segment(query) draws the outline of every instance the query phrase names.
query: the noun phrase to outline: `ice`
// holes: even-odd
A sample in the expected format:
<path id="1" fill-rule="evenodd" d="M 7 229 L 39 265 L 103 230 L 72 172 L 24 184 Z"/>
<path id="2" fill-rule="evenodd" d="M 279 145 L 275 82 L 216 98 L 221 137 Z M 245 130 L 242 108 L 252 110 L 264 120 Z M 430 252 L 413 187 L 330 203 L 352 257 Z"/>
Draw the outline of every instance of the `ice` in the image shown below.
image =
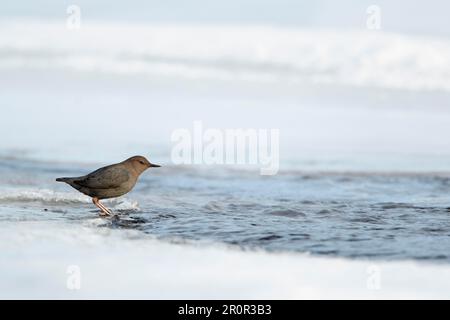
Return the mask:
<path id="1" fill-rule="evenodd" d="M 60 223 L 38 222 L 23 222 L 18 224 L 4 223 L 0 224 L 0 247 L 2 254 L 0 265 L 1 282 L 0 297 L 4 299 L 22 298 L 61 299 L 103 298 L 202 299 L 342 299 L 350 298 L 361 299 L 369 298 L 398 299 L 449 299 L 450 267 L 446 265 L 433 265 L 408 261 L 399 262 L 359 261 L 334 258 L 318 258 L 304 254 L 282 253 L 270 253 L 258 251 L 242 251 L 217 244 L 198 244 L 194 243 L 178 244 L 164 242 L 148 237 L 144 237 L 136 231 L 122 231 L 90 227 L 90 223 L 76 226 Z M 73 276 L 79 272 L 80 278 L 80 290 L 73 286 Z"/>

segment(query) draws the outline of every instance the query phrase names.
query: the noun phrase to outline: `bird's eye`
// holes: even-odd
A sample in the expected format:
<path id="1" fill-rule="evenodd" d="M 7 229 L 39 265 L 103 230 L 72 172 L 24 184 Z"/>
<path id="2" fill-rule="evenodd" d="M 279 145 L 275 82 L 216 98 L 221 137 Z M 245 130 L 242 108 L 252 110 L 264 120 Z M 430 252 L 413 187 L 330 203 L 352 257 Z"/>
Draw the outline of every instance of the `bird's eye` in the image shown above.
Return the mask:
<path id="1" fill-rule="evenodd" d="M 140 162 L 140 164 L 144 165 L 146 164 L 142 161 L 138 161 Z"/>

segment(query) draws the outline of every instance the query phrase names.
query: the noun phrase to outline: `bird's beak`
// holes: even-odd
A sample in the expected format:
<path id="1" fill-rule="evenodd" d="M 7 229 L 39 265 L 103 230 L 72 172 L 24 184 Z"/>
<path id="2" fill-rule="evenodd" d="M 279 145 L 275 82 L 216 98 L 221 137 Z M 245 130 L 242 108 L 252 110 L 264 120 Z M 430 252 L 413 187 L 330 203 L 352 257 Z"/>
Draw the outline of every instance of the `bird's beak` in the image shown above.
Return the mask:
<path id="1" fill-rule="evenodd" d="M 162 166 L 150 163 L 149 167 L 154 167 L 157 168 L 155 167 L 160 167 Z"/>

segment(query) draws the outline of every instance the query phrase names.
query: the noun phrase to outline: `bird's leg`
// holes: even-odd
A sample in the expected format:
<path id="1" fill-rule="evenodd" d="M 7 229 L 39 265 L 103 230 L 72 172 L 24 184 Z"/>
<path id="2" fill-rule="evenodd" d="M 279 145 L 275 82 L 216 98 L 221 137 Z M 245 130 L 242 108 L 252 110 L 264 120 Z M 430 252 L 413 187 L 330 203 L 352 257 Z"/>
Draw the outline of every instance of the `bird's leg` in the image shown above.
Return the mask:
<path id="1" fill-rule="evenodd" d="M 113 212 L 101 203 L 99 201 L 99 204 L 103 210 L 106 214 L 107 215 L 111 215 L 112 213 Z"/>
<path id="2" fill-rule="evenodd" d="M 104 216 L 112 214 L 111 210 L 110 210 L 104 206 L 104 205 L 99 202 L 99 199 L 94 197 L 93 199 L 93 203 L 101 210 L 101 215 Z"/>
<path id="3" fill-rule="evenodd" d="M 99 200 L 98 203 L 104 214 L 105 215 L 111 215 L 112 213 L 113 212 L 101 203 L 100 202 Z"/>
<path id="4" fill-rule="evenodd" d="M 100 203 L 98 199 L 99 198 L 93 197 L 95 198 L 92 198 L 93 203 L 98 207 L 101 211 L 100 215 L 105 216 L 103 215 L 107 215 L 109 214 L 103 207 Z"/>

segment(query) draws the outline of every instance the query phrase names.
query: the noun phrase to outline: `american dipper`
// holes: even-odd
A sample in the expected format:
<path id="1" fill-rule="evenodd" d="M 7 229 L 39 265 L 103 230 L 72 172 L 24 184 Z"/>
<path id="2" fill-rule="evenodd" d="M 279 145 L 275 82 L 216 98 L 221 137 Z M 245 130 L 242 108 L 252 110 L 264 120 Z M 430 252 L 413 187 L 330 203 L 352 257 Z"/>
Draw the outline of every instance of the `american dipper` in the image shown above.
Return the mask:
<path id="1" fill-rule="evenodd" d="M 57 178 L 56 181 L 60 182 L 64 182 L 86 195 L 92 197 L 93 202 L 101 211 L 101 215 L 108 215 L 112 214 L 111 210 L 105 207 L 99 200 L 113 198 L 121 196 L 131 191 L 135 185 L 139 176 L 146 170 L 151 167 L 161 167 L 158 165 L 152 164 L 144 156 L 134 156 L 122 162 L 101 168 L 85 176 L 68 178 Z"/>

